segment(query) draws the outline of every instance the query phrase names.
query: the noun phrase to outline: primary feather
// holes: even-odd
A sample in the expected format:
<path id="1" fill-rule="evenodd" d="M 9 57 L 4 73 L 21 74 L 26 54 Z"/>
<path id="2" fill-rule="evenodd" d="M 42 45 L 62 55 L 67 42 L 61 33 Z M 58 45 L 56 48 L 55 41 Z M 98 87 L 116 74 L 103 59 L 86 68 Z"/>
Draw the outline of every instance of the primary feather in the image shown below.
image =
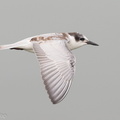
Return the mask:
<path id="1" fill-rule="evenodd" d="M 62 41 L 58 40 L 59 41 L 53 40 L 55 41 L 51 41 L 44 43 L 39 44 L 37 43 L 33 43 L 33 48 L 37 56 L 38 60 L 40 64 L 42 78 L 46 87 L 47 91 L 52 102 L 55 104 L 61 101 L 66 95 L 70 87 L 73 77 L 74 73 L 74 69 L 75 59 L 73 55 L 71 53 L 67 48 L 65 42 L 66 41 Z"/>

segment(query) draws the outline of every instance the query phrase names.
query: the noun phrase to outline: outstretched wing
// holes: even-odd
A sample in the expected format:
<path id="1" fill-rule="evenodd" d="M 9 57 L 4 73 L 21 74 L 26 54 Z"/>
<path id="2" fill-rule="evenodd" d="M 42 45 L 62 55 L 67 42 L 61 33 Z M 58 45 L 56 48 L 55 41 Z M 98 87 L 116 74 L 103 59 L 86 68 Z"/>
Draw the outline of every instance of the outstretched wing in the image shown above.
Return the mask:
<path id="1" fill-rule="evenodd" d="M 53 103 L 54 104 L 58 103 L 59 102 L 64 99 L 64 98 L 68 92 L 71 85 L 71 84 L 73 77 L 74 73 L 74 69 L 75 59 L 71 52 L 70 52 L 66 46 L 65 40 L 51 40 L 47 41 L 40 43 L 37 42 L 33 43 L 33 47 L 34 51 L 35 52 L 37 57 L 40 64 L 42 78 L 46 87 L 46 89 L 49 95 L 49 97 Z"/>

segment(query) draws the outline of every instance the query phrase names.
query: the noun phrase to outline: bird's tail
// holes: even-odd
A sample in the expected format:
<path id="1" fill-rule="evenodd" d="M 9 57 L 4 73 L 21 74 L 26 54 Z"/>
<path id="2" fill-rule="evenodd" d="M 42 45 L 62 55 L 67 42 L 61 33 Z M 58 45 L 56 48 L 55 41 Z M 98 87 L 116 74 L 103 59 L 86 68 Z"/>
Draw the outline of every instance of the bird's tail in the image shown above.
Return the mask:
<path id="1" fill-rule="evenodd" d="M 0 45 L 0 50 L 11 49 L 13 49 L 22 50 L 22 46 L 26 45 L 24 43 L 24 41 L 19 41 L 21 42 L 17 42 L 12 44 L 2 45 Z"/>
<path id="2" fill-rule="evenodd" d="M 0 50 L 11 49 L 17 46 L 14 44 L 9 44 L 7 45 L 0 45 Z"/>
<path id="3" fill-rule="evenodd" d="M 29 45 L 29 39 L 28 41 L 24 40 L 21 40 L 21 41 L 13 43 L 14 44 L 1 45 L 0 46 L 0 50 L 11 49 L 13 49 L 22 50 L 23 46 L 27 45 L 28 43 Z"/>

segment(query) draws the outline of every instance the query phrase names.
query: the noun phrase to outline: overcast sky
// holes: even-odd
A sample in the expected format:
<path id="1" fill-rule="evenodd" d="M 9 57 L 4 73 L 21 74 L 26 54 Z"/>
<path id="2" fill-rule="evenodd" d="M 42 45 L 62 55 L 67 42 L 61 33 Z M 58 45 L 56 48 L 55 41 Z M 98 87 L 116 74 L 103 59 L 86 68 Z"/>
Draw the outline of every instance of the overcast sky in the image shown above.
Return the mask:
<path id="1" fill-rule="evenodd" d="M 73 54 L 77 57 L 76 70 L 73 83 L 68 95 L 62 102 L 54 106 L 49 99 L 42 80 L 40 74 L 40 69 L 35 55 L 27 52 L 21 51 L 9 51 L 11 50 L 0 51 L 0 118 L 1 120 L 4 115 L 4 119 L 9 120 L 31 120 L 35 119 L 52 120 L 71 120 L 75 119 L 84 120 L 120 120 L 120 66 L 119 68 L 120 60 L 120 15 L 120 0 L 52 0 L 14 0 L 6 1 L 1 0 L 0 5 L 0 44 L 4 44 L 13 43 L 28 37 L 44 33 L 59 32 L 67 32 L 76 31 L 82 33 L 86 35 L 88 39 L 99 44 L 99 47 L 91 46 L 85 46 L 79 49 L 74 50 Z"/>

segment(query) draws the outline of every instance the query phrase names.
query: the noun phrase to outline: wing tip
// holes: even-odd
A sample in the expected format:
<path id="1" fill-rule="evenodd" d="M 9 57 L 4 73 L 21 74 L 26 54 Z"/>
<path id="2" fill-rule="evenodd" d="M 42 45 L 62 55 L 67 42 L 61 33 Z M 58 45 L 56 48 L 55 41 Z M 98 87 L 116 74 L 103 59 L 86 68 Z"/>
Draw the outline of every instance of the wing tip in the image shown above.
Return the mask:
<path id="1" fill-rule="evenodd" d="M 57 104 L 62 101 L 54 101 L 54 100 L 50 98 L 52 103 L 55 104 Z"/>

